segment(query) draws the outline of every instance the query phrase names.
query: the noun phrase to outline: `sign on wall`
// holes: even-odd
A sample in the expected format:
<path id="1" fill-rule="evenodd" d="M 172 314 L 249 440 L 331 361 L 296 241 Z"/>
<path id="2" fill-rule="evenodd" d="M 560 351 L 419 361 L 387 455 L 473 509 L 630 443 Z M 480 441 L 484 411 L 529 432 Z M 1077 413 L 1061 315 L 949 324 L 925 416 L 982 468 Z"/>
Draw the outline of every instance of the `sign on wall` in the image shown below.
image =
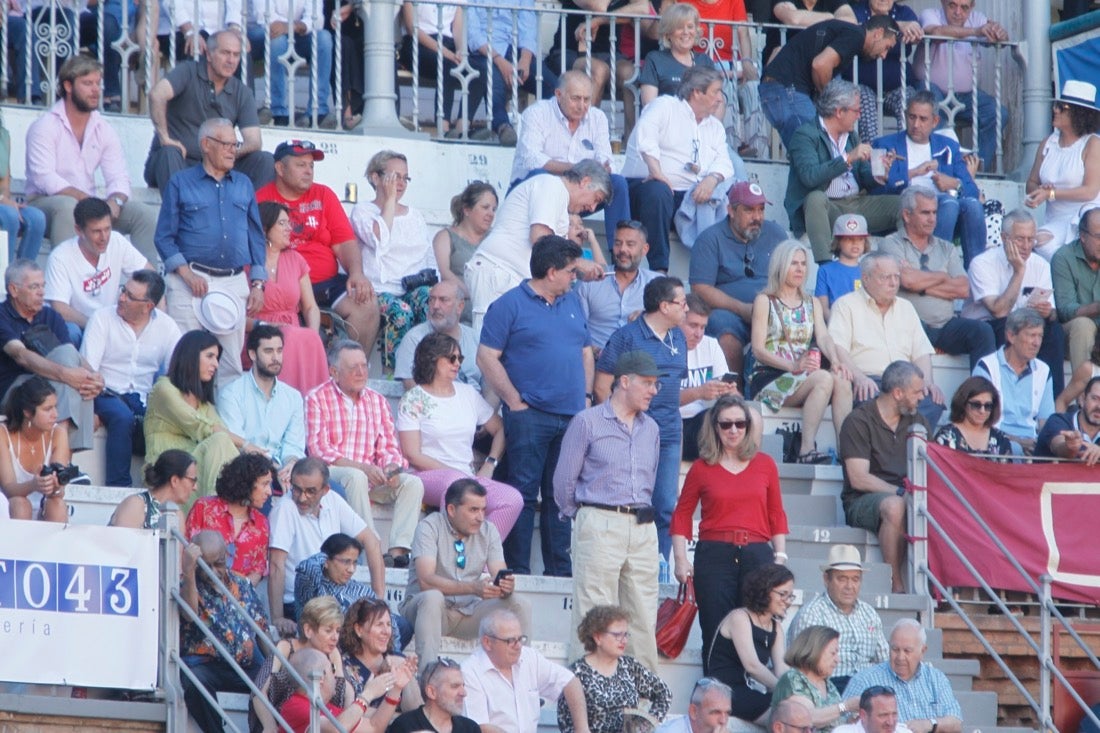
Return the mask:
<path id="1" fill-rule="evenodd" d="M 152 690 L 156 685 L 158 648 L 158 541 L 154 532 L 90 526 L 68 526 L 47 522 L 11 520 L 0 524 L 0 655 L 0 681 Z"/>

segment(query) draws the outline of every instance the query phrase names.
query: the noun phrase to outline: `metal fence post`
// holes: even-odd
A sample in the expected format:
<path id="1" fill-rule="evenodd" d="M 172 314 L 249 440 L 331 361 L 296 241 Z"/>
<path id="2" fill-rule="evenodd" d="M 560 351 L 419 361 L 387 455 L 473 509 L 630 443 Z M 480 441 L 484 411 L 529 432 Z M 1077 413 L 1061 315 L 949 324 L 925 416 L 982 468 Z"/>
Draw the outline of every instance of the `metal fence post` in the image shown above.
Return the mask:
<path id="1" fill-rule="evenodd" d="M 1054 730 L 1052 722 L 1051 699 L 1052 695 L 1051 684 L 1051 673 L 1048 665 L 1053 663 L 1052 650 L 1052 620 L 1049 606 L 1052 602 L 1052 577 L 1048 574 L 1044 574 L 1040 577 L 1041 589 L 1040 602 L 1040 680 L 1039 701 L 1041 712 L 1040 730 L 1047 731 Z"/>
<path id="2" fill-rule="evenodd" d="M 928 532 L 927 521 L 924 514 L 927 508 L 927 492 L 923 490 L 911 492 L 907 509 L 909 536 L 918 539 L 912 543 L 909 549 L 911 558 L 908 564 L 909 582 L 912 592 L 926 597 L 929 593 L 924 570 L 927 566 L 928 558 L 927 540 Z M 926 445 L 928 437 L 927 432 L 923 425 L 912 424 L 907 435 L 908 467 L 908 477 L 911 485 L 923 488 L 927 486 L 927 460 Z M 929 614 L 927 618 L 921 619 L 924 625 L 930 628 L 932 621 Z"/>
<path id="3" fill-rule="evenodd" d="M 185 707 L 177 662 L 179 658 L 179 640 L 180 622 L 176 604 L 173 599 L 179 592 L 180 584 L 181 552 L 180 545 L 174 535 L 180 527 L 175 504 L 168 503 L 161 514 L 159 527 L 161 548 L 160 579 L 160 640 L 159 687 L 165 691 L 167 706 L 166 733 L 187 733 L 187 712 Z"/>

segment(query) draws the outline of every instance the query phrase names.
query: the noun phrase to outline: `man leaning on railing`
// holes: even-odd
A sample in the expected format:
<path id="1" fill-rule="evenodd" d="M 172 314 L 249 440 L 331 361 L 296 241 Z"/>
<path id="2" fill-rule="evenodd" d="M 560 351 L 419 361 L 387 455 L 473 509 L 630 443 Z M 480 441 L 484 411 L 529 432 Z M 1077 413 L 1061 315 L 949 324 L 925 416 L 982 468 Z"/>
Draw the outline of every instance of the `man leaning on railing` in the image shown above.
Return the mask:
<path id="1" fill-rule="evenodd" d="M 183 572 L 181 592 L 184 601 L 195 611 L 206 626 L 233 655 L 235 661 L 251 676 L 259 669 L 261 657 L 256 642 L 256 635 L 233 606 L 238 602 L 261 628 L 267 629 L 267 620 L 262 604 L 251 583 L 244 577 L 228 569 L 226 543 L 218 531 L 206 530 L 195 535 L 183 554 Z M 222 658 L 197 624 L 185 615 L 181 617 L 180 656 L 202 686 L 214 697 L 219 692 L 248 692 L 248 687 L 226 660 Z M 180 674 L 188 712 L 204 733 L 221 733 L 223 726 L 221 713 L 207 701 L 188 675 Z M 202 558 L 232 594 L 231 598 L 222 595 L 205 573 L 196 573 L 198 556 Z"/>

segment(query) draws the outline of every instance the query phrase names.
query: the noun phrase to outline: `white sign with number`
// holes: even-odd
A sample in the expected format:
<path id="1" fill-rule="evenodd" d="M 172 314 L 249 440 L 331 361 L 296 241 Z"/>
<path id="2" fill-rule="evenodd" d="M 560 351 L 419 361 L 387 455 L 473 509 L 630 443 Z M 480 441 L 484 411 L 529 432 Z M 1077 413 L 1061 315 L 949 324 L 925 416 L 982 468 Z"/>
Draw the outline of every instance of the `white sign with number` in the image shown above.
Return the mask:
<path id="1" fill-rule="evenodd" d="M 131 689 L 152 689 L 156 686 L 158 646 L 158 540 L 154 532 L 12 520 L 0 523 L 0 650 L 0 680 L 44 684 L 60 684 Z"/>

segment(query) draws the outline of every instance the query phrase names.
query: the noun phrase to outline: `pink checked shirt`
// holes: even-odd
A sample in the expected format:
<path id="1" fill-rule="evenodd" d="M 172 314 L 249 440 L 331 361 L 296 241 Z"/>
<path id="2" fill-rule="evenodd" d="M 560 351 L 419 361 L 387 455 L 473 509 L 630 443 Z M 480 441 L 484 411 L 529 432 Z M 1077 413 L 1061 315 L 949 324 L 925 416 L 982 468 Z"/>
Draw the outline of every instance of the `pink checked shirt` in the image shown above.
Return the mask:
<path id="1" fill-rule="evenodd" d="M 334 380 L 331 379 L 312 390 L 306 397 L 307 449 L 309 454 L 320 458 L 330 465 L 340 458 L 382 466 L 393 464 L 408 467 L 400 451 L 391 412 L 385 398 L 367 387 L 354 400 L 339 389 Z"/>

